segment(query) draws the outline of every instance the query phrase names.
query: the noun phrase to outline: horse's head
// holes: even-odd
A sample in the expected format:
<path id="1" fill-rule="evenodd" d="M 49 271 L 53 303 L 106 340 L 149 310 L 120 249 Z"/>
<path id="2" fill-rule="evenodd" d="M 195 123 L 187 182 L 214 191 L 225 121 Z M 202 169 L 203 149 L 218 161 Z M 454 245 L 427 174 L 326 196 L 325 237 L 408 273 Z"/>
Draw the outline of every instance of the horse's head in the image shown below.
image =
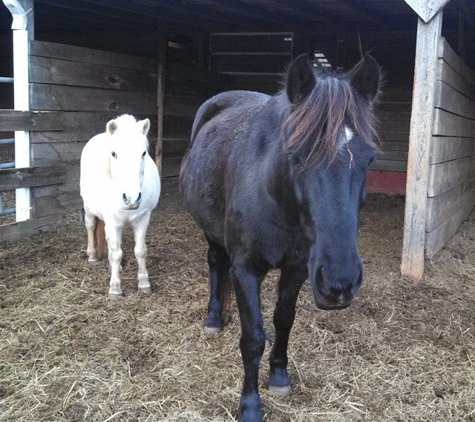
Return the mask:
<path id="1" fill-rule="evenodd" d="M 106 126 L 106 133 L 110 135 L 109 166 L 110 176 L 115 182 L 125 210 L 133 210 L 138 208 L 141 202 L 142 197 L 141 190 L 143 179 L 145 158 L 147 154 L 148 146 L 147 134 L 150 126 L 149 118 L 138 122 L 133 116 L 127 115 L 123 115 L 108 122 Z"/>
<path id="2" fill-rule="evenodd" d="M 288 205 L 297 208 L 300 225 L 309 244 L 308 272 L 317 306 L 323 309 L 337 309 L 347 307 L 363 282 L 363 266 L 357 247 L 359 209 L 365 201 L 366 191 L 366 179 L 370 163 L 375 159 L 376 149 L 373 139 L 372 103 L 379 91 L 380 79 L 380 68 L 372 57 L 366 56 L 347 74 L 319 74 L 308 63 L 305 57 L 299 56 L 291 66 L 288 73 L 286 89 L 290 110 L 286 123 L 288 138 L 284 149 L 287 156 L 294 198 L 297 204 Z"/>

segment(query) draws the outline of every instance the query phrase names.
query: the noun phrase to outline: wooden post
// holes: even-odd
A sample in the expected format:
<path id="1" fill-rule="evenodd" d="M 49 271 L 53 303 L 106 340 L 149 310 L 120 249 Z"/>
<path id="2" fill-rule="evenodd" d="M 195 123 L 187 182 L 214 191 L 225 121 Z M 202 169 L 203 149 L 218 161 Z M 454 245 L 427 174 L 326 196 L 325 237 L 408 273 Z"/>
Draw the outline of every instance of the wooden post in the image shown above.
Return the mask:
<path id="1" fill-rule="evenodd" d="M 421 279 L 424 271 L 424 257 L 426 214 L 431 135 L 434 111 L 435 85 L 436 79 L 436 65 L 438 57 L 438 48 L 441 31 L 443 10 L 441 9 L 433 18 L 426 23 L 419 17 L 418 19 L 414 82 L 410 128 L 409 151 L 407 174 L 404 237 L 401 270 L 402 274 L 417 279 Z"/>
<path id="2" fill-rule="evenodd" d="M 165 78 L 168 42 L 166 34 L 161 34 L 158 43 L 158 58 L 157 81 L 157 142 L 155 148 L 155 162 L 161 178 L 163 172 L 162 171 L 163 140 L 163 125 L 165 89 Z"/>

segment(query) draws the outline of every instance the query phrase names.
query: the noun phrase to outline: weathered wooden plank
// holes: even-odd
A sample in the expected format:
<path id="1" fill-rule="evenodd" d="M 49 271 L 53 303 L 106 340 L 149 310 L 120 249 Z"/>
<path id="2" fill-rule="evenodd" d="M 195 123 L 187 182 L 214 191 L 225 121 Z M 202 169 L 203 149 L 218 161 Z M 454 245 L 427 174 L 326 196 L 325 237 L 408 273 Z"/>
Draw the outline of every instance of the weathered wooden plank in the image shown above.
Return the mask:
<path id="1" fill-rule="evenodd" d="M 450 189 L 437 196 L 428 199 L 428 208 L 426 224 L 426 232 L 430 232 L 432 231 L 446 220 L 456 213 L 462 206 L 467 201 L 475 205 L 475 176 L 465 182 Z"/>
<path id="2" fill-rule="evenodd" d="M 454 187 L 475 176 L 475 155 L 433 165 L 431 165 L 429 174 L 427 192 L 428 197 L 436 196 Z"/>
<path id="3" fill-rule="evenodd" d="M 62 215 L 52 215 L 47 217 L 31 219 L 26 221 L 4 225 L 0 225 L 0 238 L 2 242 L 7 241 L 13 241 L 25 238 L 35 233 L 53 230 L 57 228 L 62 222 Z"/>
<path id="4" fill-rule="evenodd" d="M 187 138 L 180 139 L 164 138 L 163 141 L 163 154 L 164 158 L 173 157 L 179 156 L 182 157 L 190 146 L 190 140 Z"/>
<path id="5" fill-rule="evenodd" d="M 433 135 L 436 136 L 442 136 L 465 137 L 475 138 L 475 120 L 453 114 L 441 109 L 436 108 L 434 116 Z"/>
<path id="6" fill-rule="evenodd" d="M 78 191 L 74 192 L 68 192 L 47 196 L 42 196 L 37 198 L 32 201 L 33 205 L 33 210 L 32 214 L 34 218 L 40 218 L 52 215 L 59 215 L 72 210 L 83 208 L 83 202 Z"/>
<path id="7" fill-rule="evenodd" d="M 162 169 L 163 169 L 162 177 L 167 178 L 167 177 L 178 176 L 180 171 L 181 162 L 183 158 L 184 157 L 170 157 L 168 158 L 163 158 L 163 165 Z"/>
<path id="8" fill-rule="evenodd" d="M 473 155 L 475 155 L 475 139 L 471 138 L 453 137 L 446 137 L 434 136 L 432 139 L 432 146 L 431 151 L 430 164 L 436 164 L 459 159 Z"/>
<path id="9" fill-rule="evenodd" d="M 30 62 L 30 83 L 42 83 L 47 84 L 102 88 L 131 91 L 152 92 L 156 92 L 156 73 L 133 69 L 125 69 L 120 67 L 78 62 L 69 60 L 62 60 L 53 58 L 37 57 L 32 56 Z"/>
<path id="10" fill-rule="evenodd" d="M 406 172 L 407 170 L 407 162 L 403 161 L 390 161 L 381 159 L 377 159 L 376 161 L 371 164 L 370 169 L 377 170 L 385 171 L 389 171 Z"/>
<path id="11" fill-rule="evenodd" d="M 0 127 L 2 131 L 45 131 L 43 130 L 53 131 L 62 130 L 64 125 L 63 124 L 61 113 L 56 112 L 38 111 L 28 111 L 8 110 L 0 109 Z"/>
<path id="12" fill-rule="evenodd" d="M 30 86 L 31 109 L 36 110 L 91 111 L 114 111 L 118 114 L 127 113 L 133 114 L 138 113 L 156 114 L 156 98 L 155 93 L 149 93 L 91 88 L 40 84 L 32 83 Z"/>
<path id="13" fill-rule="evenodd" d="M 408 153 L 407 148 L 406 150 L 402 150 L 396 151 L 385 150 L 381 151 L 378 155 L 378 158 L 381 159 L 391 161 L 403 161 L 405 164 L 407 161 Z"/>
<path id="14" fill-rule="evenodd" d="M 175 116 L 165 115 L 163 125 L 163 134 L 164 138 L 185 138 L 190 139 L 193 120 L 193 116 Z"/>
<path id="15" fill-rule="evenodd" d="M 391 151 L 403 151 L 407 153 L 408 151 L 408 142 L 392 141 L 386 141 L 381 145 L 381 149 L 383 153 Z"/>
<path id="16" fill-rule="evenodd" d="M 380 130 L 378 133 L 379 140 L 383 142 L 388 141 L 395 141 L 404 142 L 408 145 L 409 139 L 409 132 L 390 131 Z"/>
<path id="17" fill-rule="evenodd" d="M 470 99 L 475 100 L 475 84 L 472 84 L 465 79 L 444 61 L 441 59 L 439 59 L 439 72 L 438 79 L 443 81 L 455 90 L 461 93 Z"/>
<path id="18" fill-rule="evenodd" d="M 57 142 L 59 143 L 54 143 L 34 144 L 34 156 L 36 165 L 51 163 L 68 163 L 80 160 L 81 154 L 86 142 L 71 142 L 65 143 Z"/>
<path id="19" fill-rule="evenodd" d="M 22 188 L 49 185 L 63 183 L 66 173 L 65 165 L 58 165 L 56 166 L 35 167 L 27 168 L 19 168 L 0 170 L 0 191 L 7 191 Z"/>
<path id="20" fill-rule="evenodd" d="M 173 116 L 194 117 L 199 107 L 206 99 L 204 98 L 189 97 L 183 96 L 177 96 L 165 95 L 164 106 L 164 112 L 165 116 Z"/>
<path id="21" fill-rule="evenodd" d="M 437 81 L 436 86 L 435 107 L 442 109 L 453 114 L 475 120 L 475 101 L 468 98 L 448 85 L 443 81 Z"/>
<path id="22" fill-rule="evenodd" d="M 104 132 L 108 121 L 115 118 L 120 114 L 115 111 L 109 112 L 51 112 L 58 113 L 61 117 L 61 132 L 51 132 L 48 130 L 32 133 L 32 143 L 79 142 L 84 142 L 88 140 L 96 134 Z M 140 120 L 147 118 L 151 119 L 152 126 L 150 132 L 151 134 L 155 129 L 155 120 L 156 116 L 154 114 L 140 113 L 135 113 L 133 116 Z"/>
<path id="23" fill-rule="evenodd" d="M 87 48 L 55 43 L 40 41 L 33 41 L 30 45 L 30 55 L 68 60 L 72 60 L 83 63 L 90 63 L 114 66 L 130 69 L 146 70 L 152 72 L 156 72 L 157 66 L 156 60 L 111 52 L 91 49 Z"/>
<path id="24" fill-rule="evenodd" d="M 442 24 L 442 12 L 438 12 L 427 24 L 419 18 L 417 33 L 414 85 L 410 131 L 409 156 L 407 166 L 407 181 L 404 234 L 401 270 L 402 274 L 417 279 L 421 279 L 424 271 L 425 220 L 426 216 L 427 190 L 429 171 L 430 141 L 432 136 L 432 124 L 433 116 L 438 42 L 440 37 Z"/>
<path id="25" fill-rule="evenodd" d="M 448 63 L 461 77 L 471 84 L 475 86 L 475 72 L 466 65 L 448 43 L 444 38 L 441 38 L 439 45 L 439 52 L 438 56 Z"/>

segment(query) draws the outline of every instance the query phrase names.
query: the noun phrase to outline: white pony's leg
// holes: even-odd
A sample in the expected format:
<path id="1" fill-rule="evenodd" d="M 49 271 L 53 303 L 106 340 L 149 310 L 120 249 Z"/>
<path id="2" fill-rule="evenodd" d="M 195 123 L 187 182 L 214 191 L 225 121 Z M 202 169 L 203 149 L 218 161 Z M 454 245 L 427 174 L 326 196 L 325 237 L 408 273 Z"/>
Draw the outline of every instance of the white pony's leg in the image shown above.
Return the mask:
<path id="1" fill-rule="evenodd" d="M 108 247 L 108 256 L 111 272 L 109 295 L 112 298 L 116 298 L 122 295 L 120 273 L 121 261 L 123 253 L 122 252 L 121 245 L 122 231 L 123 227 L 107 222 L 105 226 L 106 235 Z"/>
<path id="2" fill-rule="evenodd" d="M 138 265 L 138 292 L 145 294 L 151 294 L 151 287 L 146 266 L 147 249 L 145 241 L 146 233 L 150 219 L 150 213 L 145 214 L 139 220 L 132 223 L 132 227 L 134 232 L 135 243 L 134 252 Z"/>
<path id="3" fill-rule="evenodd" d="M 94 231 L 96 224 L 96 218 L 94 215 L 90 214 L 86 211 L 84 216 L 86 229 L 87 229 L 87 253 L 89 262 L 98 262 L 98 258 L 94 240 Z"/>

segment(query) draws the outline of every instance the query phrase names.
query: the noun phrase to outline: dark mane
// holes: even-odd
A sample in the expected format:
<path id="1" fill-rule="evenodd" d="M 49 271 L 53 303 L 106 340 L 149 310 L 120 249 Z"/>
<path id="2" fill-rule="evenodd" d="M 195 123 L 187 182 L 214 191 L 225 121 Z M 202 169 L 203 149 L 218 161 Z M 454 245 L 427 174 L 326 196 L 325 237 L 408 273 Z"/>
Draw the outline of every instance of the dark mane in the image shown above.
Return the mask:
<path id="1" fill-rule="evenodd" d="M 298 151 L 305 155 L 306 164 L 321 162 L 331 163 L 338 156 L 338 146 L 342 126 L 347 123 L 365 142 L 374 146 L 373 138 L 376 134 L 376 121 L 370 104 L 355 90 L 347 76 L 328 72 L 322 73 L 318 72 L 316 76 L 316 83 L 314 88 L 300 103 L 293 105 L 290 113 L 284 124 L 289 137 L 286 146 L 287 151 Z"/>

